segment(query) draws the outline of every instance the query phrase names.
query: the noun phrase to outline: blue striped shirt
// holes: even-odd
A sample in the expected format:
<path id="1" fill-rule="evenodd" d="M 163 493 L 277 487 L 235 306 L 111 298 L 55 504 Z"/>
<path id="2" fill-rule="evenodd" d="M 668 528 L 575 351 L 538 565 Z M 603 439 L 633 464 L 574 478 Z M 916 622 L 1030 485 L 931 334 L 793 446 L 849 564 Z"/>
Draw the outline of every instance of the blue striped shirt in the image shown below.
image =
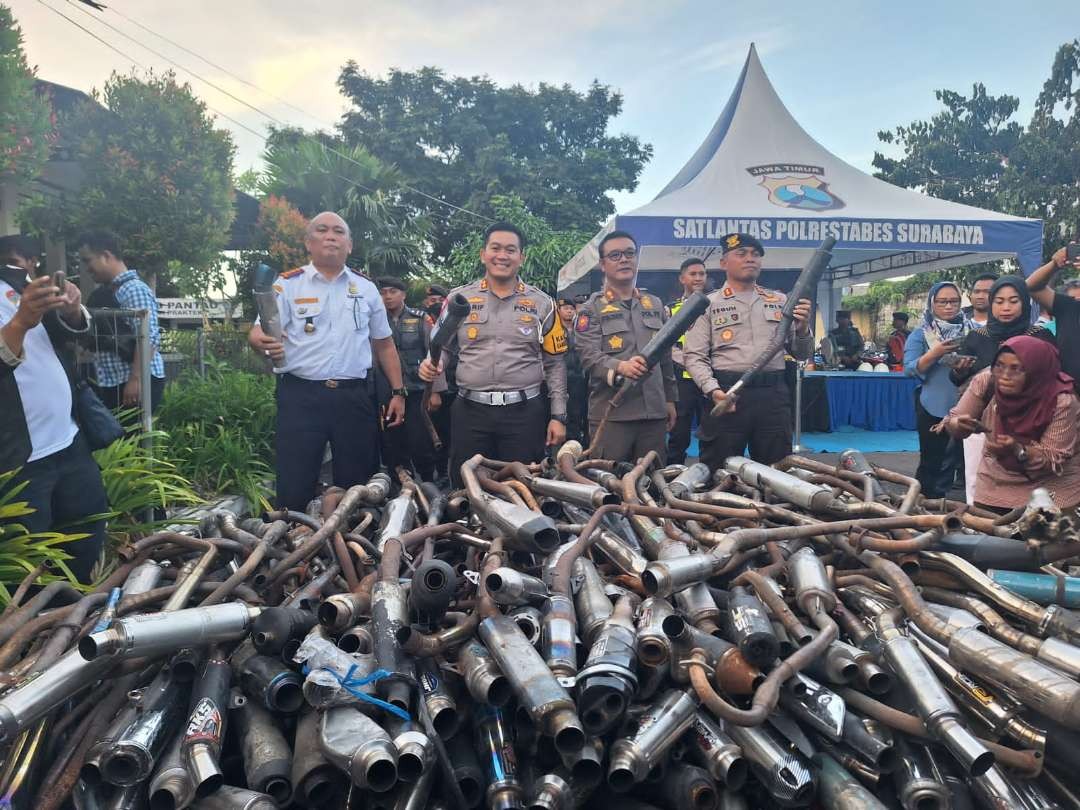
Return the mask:
<path id="1" fill-rule="evenodd" d="M 127 269 L 116 277 L 111 283 L 115 290 L 115 296 L 122 309 L 147 310 L 149 314 L 149 338 L 154 351 L 150 366 L 152 377 L 164 378 L 164 364 L 160 353 L 161 337 L 158 319 L 158 304 L 149 286 L 139 278 L 137 271 L 133 269 Z M 123 360 L 115 353 L 99 349 L 95 358 L 95 373 L 97 385 L 103 388 L 115 387 L 127 383 L 131 373 L 131 365 Z"/>

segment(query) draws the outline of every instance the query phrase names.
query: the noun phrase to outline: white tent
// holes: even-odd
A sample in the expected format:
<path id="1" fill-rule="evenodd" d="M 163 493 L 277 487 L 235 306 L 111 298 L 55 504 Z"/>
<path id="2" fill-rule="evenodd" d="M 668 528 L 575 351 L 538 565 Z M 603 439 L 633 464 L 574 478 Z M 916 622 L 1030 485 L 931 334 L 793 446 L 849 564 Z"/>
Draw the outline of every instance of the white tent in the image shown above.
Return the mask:
<path id="1" fill-rule="evenodd" d="M 798 124 L 778 97 L 752 45 L 735 89 L 708 136 L 683 168 L 652 202 L 614 218 L 559 271 L 558 288 L 565 290 L 598 266 L 597 246 L 603 235 L 617 228 L 632 232 L 641 247 L 641 271 L 673 271 L 690 255 L 703 257 L 709 270 L 718 267 L 722 236 L 735 230 L 753 234 L 765 245 L 764 270 L 799 269 L 825 235 L 838 238 L 831 267 L 818 292 L 818 305 L 825 323 L 831 323 L 842 286 L 1004 258 L 1016 258 L 1026 274 L 1041 264 L 1042 222 L 940 200 L 881 181 L 845 163 L 811 138 Z M 783 288 L 782 278 L 765 272 L 762 283 Z"/>

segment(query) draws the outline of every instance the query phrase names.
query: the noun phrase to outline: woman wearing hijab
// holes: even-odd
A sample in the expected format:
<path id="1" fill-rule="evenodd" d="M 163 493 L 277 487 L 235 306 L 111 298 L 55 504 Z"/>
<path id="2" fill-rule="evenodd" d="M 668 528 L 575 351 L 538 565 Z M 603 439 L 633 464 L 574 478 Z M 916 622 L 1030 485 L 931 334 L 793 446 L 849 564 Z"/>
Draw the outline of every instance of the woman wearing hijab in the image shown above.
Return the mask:
<path id="1" fill-rule="evenodd" d="M 1080 504 L 1080 457 L 1076 453 L 1080 404 L 1074 391 L 1072 378 L 1061 371 L 1059 354 L 1055 346 L 1037 337 L 1024 335 L 1008 339 L 997 351 L 990 367 L 977 374 L 942 426 L 955 437 L 962 438 L 982 430 L 987 431 L 982 459 L 977 472 L 975 504 L 1002 513 L 1026 505 L 1034 488 L 1045 487 L 1061 510 L 1070 510 Z"/>
<path id="2" fill-rule="evenodd" d="M 949 369 L 941 360 L 948 355 L 954 356 L 968 330 L 961 309 L 961 296 L 959 288 L 950 282 L 939 282 L 930 289 L 922 322 L 908 337 L 904 351 L 904 372 L 922 381 L 916 396 L 916 413 L 920 447 L 920 461 L 916 475 L 927 498 L 944 498 L 951 486 L 955 470 L 956 454 L 950 447 L 950 436 L 931 430 L 956 404 L 958 397 L 957 387 L 949 380 Z"/>
<path id="3" fill-rule="evenodd" d="M 991 288 L 989 294 L 990 308 L 986 326 L 974 329 L 967 334 L 959 350 L 962 362 L 951 370 L 951 379 L 962 391 L 974 375 L 989 367 L 1004 341 L 1017 336 L 1027 335 L 1053 342 L 1054 336 L 1041 324 L 1032 324 L 1031 302 L 1025 281 L 1016 275 L 1007 275 L 998 279 Z M 963 442 L 966 500 L 970 504 L 974 503 L 977 471 L 983 454 L 983 434 L 974 434 Z"/>

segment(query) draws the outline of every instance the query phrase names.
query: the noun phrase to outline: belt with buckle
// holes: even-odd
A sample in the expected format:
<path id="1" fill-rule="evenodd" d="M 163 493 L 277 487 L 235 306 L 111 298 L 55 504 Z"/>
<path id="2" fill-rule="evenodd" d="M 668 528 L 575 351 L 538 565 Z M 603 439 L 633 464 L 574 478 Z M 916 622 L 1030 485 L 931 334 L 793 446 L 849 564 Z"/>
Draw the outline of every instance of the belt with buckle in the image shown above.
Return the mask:
<path id="1" fill-rule="evenodd" d="M 749 388 L 763 388 L 776 386 L 785 382 L 785 371 L 771 371 L 760 373 L 748 381 L 744 387 Z M 713 375 L 723 388 L 728 389 L 742 377 L 743 372 L 738 372 L 714 370 Z"/>
<path id="2" fill-rule="evenodd" d="M 487 405 L 499 406 L 517 404 L 534 398 L 540 395 L 542 389 L 542 385 L 536 385 L 523 390 L 483 392 L 464 389 L 459 389 L 458 395 L 465 399 L 474 402 Z"/>
<path id="3" fill-rule="evenodd" d="M 311 380 L 299 377 L 292 374 L 283 374 L 283 378 L 293 382 L 297 382 L 309 385 L 318 385 L 329 389 L 348 388 L 367 385 L 369 381 L 368 378 L 333 379 L 319 380 Z"/>

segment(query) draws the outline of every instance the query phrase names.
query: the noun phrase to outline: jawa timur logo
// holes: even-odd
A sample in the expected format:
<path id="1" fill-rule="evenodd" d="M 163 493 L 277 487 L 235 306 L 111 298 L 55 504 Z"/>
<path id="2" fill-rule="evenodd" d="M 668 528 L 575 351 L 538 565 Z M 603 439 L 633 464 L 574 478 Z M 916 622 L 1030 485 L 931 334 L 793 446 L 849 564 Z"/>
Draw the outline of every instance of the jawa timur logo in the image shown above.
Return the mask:
<path id="1" fill-rule="evenodd" d="M 801 164 L 778 163 L 750 167 L 746 169 L 752 176 L 760 178 L 759 184 L 768 190 L 770 202 L 781 207 L 813 211 L 835 210 L 844 207 L 844 202 L 829 190 L 827 182 L 823 179 L 824 167 Z"/>

